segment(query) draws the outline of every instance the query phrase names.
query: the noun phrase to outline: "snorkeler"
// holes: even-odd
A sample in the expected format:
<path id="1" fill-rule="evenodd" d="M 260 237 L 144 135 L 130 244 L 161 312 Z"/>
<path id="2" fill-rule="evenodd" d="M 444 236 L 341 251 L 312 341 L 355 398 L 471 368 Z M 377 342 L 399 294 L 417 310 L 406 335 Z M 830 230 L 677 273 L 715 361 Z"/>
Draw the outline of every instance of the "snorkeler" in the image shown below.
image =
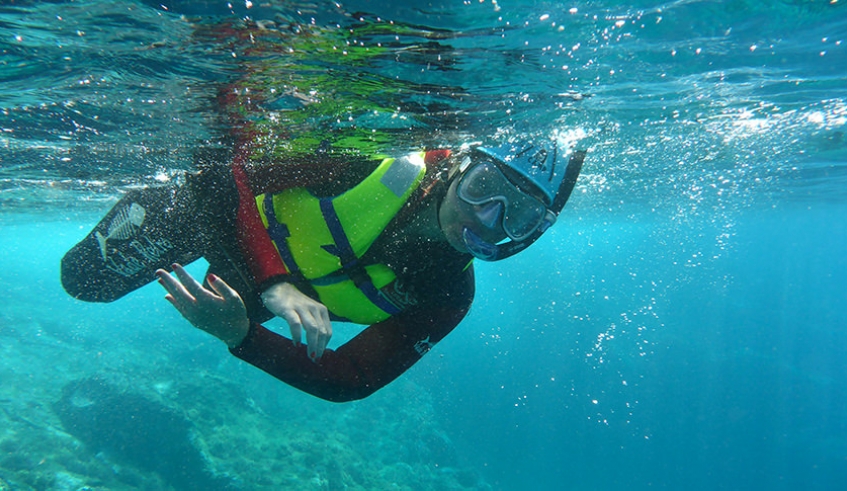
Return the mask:
<path id="1" fill-rule="evenodd" d="M 236 151 L 232 167 L 213 164 L 222 156 L 198 155 L 198 173 L 187 176 L 185 184 L 130 191 L 62 261 L 62 282 L 68 294 L 86 301 L 110 302 L 157 278 L 167 291 L 166 297 L 190 323 L 224 341 L 232 354 L 295 387 L 316 396 L 338 402 L 364 398 L 398 377 L 458 325 L 467 313 L 474 296 L 473 258 L 494 262 L 515 255 L 536 241 L 555 221 L 571 193 L 581 168 L 585 152 L 570 153 L 566 165 L 556 146 L 521 142 L 492 147 L 478 146 L 453 153 L 443 150 L 416 153 L 394 159 L 315 163 L 316 158 L 273 165 L 249 162 Z M 336 350 L 327 349 L 334 320 L 370 326 Z M 181 267 L 203 256 L 211 266 L 202 285 Z M 287 320 L 291 339 L 268 330 L 260 324 L 274 316 Z"/>

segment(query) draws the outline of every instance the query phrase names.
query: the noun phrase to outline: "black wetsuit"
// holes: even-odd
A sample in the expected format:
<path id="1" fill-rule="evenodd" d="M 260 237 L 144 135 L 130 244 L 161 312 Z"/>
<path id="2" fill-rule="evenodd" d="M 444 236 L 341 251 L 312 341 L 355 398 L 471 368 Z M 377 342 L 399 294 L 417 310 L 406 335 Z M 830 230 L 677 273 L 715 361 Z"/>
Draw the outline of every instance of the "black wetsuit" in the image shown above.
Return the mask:
<path id="1" fill-rule="evenodd" d="M 293 187 L 318 187 L 337 193 L 355 184 L 373 168 L 350 165 L 316 166 L 314 162 L 282 165 L 242 165 L 213 165 L 221 156 L 200 156 L 201 172 L 188 176 L 184 185 L 133 190 L 125 195 L 84 240 L 71 249 L 62 260 L 62 284 L 70 295 L 85 301 L 110 302 L 154 280 L 154 271 L 159 268 L 169 270 L 172 262 L 187 264 L 203 256 L 210 264 L 210 270 L 240 292 L 252 323 L 248 335 L 231 353 L 289 384 L 311 394 L 332 401 L 340 402 L 364 398 L 395 379 L 422 357 L 436 343 L 449 333 L 465 317 L 474 296 L 473 270 L 468 255 L 459 253 L 445 243 L 414 237 L 394 238 L 404 219 L 438 196 L 422 186 L 406 207 L 375 242 L 362 261 L 387 264 L 394 271 L 406 297 L 402 312 L 370 326 L 336 350 L 326 350 L 318 364 L 309 360 L 305 345 L 295 345 L 292 341 L 260 325 L 273 316 L 261 305 L 260 292 L 272 282 L 290 281 L 307 294 L 311 292 L 294 277 L 279 276 L 256 279 L 256 252 L 245 242 L 267 238 L 240 223 L 247 212 L 255 210 L 255 201 L 244 193 L 246 183 L 251 195 Z M 240 200 L 237 182 L 242 184 Z"/>

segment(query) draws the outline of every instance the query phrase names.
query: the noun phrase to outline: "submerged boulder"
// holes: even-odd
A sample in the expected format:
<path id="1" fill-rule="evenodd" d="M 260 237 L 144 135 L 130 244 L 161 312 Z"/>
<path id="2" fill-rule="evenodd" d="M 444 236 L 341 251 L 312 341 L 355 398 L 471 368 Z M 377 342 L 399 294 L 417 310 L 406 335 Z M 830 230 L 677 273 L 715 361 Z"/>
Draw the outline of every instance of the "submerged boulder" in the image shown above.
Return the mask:
<path id="1" fill-rule="evenodd" d="M 181 413 L 139 394 L 123 391 L 102 379 L 94 377 L 71 382 L 63 388 L 62 397 L 53 406 L 66 431 L 85 443 L 88 448 L 96 452 L 103 452 L 139 469 L 156 473 L 165 481 L 178 490 L 233 489 L 231 481 L 214 476 L 208 469 L 207 461 L 192 440 L 192 424 Z"/>

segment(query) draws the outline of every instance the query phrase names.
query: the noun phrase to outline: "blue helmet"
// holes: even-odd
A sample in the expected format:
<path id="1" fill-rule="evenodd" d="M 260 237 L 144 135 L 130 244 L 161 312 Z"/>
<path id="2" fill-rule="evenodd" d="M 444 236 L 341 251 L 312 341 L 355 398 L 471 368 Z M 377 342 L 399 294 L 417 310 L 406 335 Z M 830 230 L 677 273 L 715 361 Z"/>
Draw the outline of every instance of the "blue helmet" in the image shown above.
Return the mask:
<path id="1" fill-rule="evenodd" d="M 555 141 L 551 141 L 548 147 L 527 141 L 518 141 L 494 147 L 477 147 L 475 150 L 489 157 L 507 173 L 507 177 L 514 180 L 517 185 L 529 185 L 538 192 L 549 209 L 557 214 L 562 210 L 572 191 L 580 172 L 585 155 L 584 150 L 572 153 L 566 165 L 562 165 L 558 147 Z"/>
<path id="2" fill-rule="evenodd" d="M 554 199 L 559 190 L 559 186 L 565 174 L 564 168 L 557 169 L 558 157 L 558 148 L 554 141 L 551 151 L 543 147 L 529 142 L 518 142 L 505 144 L 495 147 L 478 147 L 476 150 L 490 157 L 498 164 L 517 173 L 518 180 L 523 181 L 515 184 L 530 184 L 541 196 L 546 205 L 551 206 Z M 514 174 L 510 178 L 515 179 Z"/>
<path id="3" fill-rule="evenodd" d="M 559 215 L 572 192 L 580 172 L 586 151 L 576 151 L 571 154 L 566 165 L 561 165 L 558 145 L 553 141 L 546 147 L 529 141 L 518 141 L 494 147 L 475 147 L 474 152 L 480 153 L 495 164 L 514 185 L 537 196 L 554 215 Z M 494 261 L 506 258 L 528 247 L 542 235 L 547 227 L 539 227 L 535 232 L 519 241 L 513 240 L 503 244 L 488 244 L 483 242 L 470 231 L 466 230 L 466 244 L 475 256 L 485 260 Z"/>

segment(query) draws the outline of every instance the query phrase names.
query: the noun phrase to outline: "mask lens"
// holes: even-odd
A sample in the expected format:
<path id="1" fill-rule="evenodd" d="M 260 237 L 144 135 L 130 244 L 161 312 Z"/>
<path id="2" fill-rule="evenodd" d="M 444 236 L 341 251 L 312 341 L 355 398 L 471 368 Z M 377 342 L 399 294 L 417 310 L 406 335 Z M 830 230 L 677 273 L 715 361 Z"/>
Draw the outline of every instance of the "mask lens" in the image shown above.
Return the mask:
<path id="1" fill-rule="evenodd" d="M 505 178 L 496 168 L 489 164 L 476 165 L 468 171 L 462 177 L 459 190 L 462 198 L 471 204 L 479 205 L 497 198 L 503 194 L 503 189 L 509 184 L 503 181 Z"/>
<path id="2" fill-rule="evenodd" d="M 505 209 L 502 220 L 503 231 L 514 240 L 522 240 L 534 232 L 543 222 L 547 214 L 547 208 L 541 201 L 522 192 L 503 175 L 493 164 L 483 163 L 472 167 L 461 176 L 458 188 L 458 194 L 461 199 L 472 205 L 481 206 L 496 200 L 504 204 Z"/>
<path id="3" fill-rule="evenodd" d="M 545 217 L 547 211 L 545 206 L 533 198 L 528 197 L 520 202 L 512 202 L 505 213 L 503 221 L 504 230 L 508 235 L 516 240 L 520 240 L 528 236 L 537 229 Z"/>

